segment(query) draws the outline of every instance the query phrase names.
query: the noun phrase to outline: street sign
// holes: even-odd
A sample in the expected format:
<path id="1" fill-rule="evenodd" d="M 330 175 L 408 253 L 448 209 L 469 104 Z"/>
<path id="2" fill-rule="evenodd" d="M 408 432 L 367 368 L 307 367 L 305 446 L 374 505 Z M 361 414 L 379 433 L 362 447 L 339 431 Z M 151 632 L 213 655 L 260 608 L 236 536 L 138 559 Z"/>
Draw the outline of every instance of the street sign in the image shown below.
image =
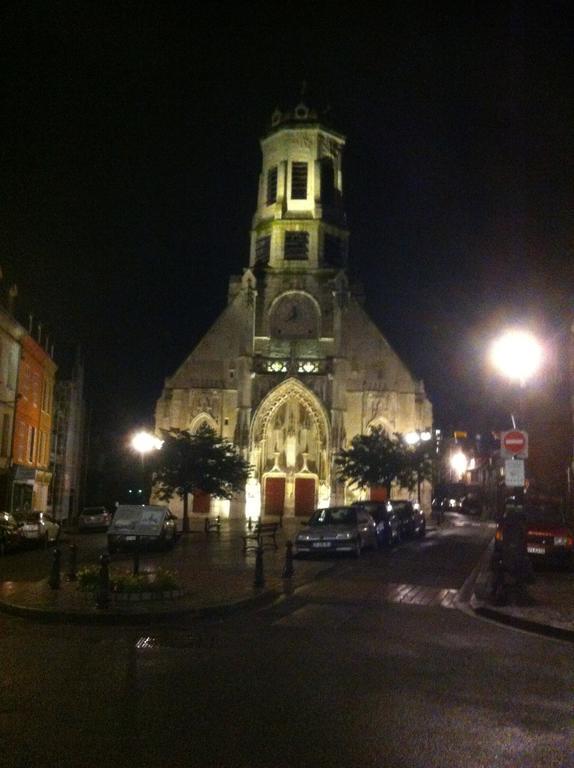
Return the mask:
<path id="1" fill-rule="evenodd" d="M 500 453 L 503 458 L 517 457 L 522 458 L 528 458 L 528 434 L 524 431 L 515 429 L 501 432 Z"/>
<path id="2" fill-rule="evenodd" d="M 525 481 L 525 472 L 524 461 L 519 459 L 510 459 L 505 461 L 505 483 L 506 487 L 511 487 L 515 488 L 524 487 Z"/>

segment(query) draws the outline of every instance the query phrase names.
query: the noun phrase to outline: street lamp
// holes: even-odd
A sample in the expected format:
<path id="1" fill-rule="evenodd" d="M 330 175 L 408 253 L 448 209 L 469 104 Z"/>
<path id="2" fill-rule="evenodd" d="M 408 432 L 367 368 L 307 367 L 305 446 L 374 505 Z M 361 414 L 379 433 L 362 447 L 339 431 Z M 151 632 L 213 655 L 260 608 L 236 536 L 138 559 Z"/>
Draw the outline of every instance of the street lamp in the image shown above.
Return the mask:
<path id="1" fill-rule="evenodd" d="M 451 455 L 450 460 L 450 465 L 452 469 L 456 475 L 458 480 L 460 480 L 466 471 L 468 467 L 468 459 L 462 451 L 459 451 Z"/>
<path id="2" fill-rule="evenodd" d="M 502 554 L 493 561 L 499 590 L 505 591 L 505 573 L 509 573 L 513 580 L 517 598 L 528 599 L 526 588 L 526 575 L 529 571 L 530 565 L 528 558 L 525 512 L 524 479 L 519 486 L 518 479 L 509 480 L 509 471 L 514 467 L 515 455 L 505 464 L 505 485 L 507 489 L 512 488 L 513 494 L 505 499 L 505 510 L 502 520 Z M 506 378 L 519 384 L 520 429 L 524 429 L 524 411 L 522 401 L 526 382 L 536 374 L 542 365 L 544 354 L 542 346 L 533 334 L 521 329 L 512 329 L 507 331 L 492 343 L 490 351 L 490 359 L 496 370 Z M 511 414 L 512 425 L 516 431 L 517 426 L 515 416 Z M 522 464 L 522 477 L 524 478 L 523 461 L 519 459 Z"/>
<path id="3" fill-rule="evenodd" d="M 141 458 L 142 476 L 143 484 L 145 489 L 145 456 L 152 451 L 162 449 L 163 441 L 151 433 L 142 430 L 133 435 L 130 443 L 133 450 L 139 453 Z"/>
<path id="4" fill-rule="evenodd" d="M 490 359 L 497 371 L 512 381 L 516 381 L 523 387 L 528 379 L 532 378 L 540 368 L 543 358 L 543 350 L 541 345 L 534 335 L 526 331 L 518 329 L 512 329 L 507 331 L 492 343 L 490 351 Z"/>
<path id="5" fill-rule="evenodd" d="M 154 435 L 148 432 L 142 430 L 134 435 L 131 440 L 131 445 L 133 449 L 141 455 L 142 463 L 143 465 L 145 455 L 153 450 L 161 449 L 164 442 Z"/>

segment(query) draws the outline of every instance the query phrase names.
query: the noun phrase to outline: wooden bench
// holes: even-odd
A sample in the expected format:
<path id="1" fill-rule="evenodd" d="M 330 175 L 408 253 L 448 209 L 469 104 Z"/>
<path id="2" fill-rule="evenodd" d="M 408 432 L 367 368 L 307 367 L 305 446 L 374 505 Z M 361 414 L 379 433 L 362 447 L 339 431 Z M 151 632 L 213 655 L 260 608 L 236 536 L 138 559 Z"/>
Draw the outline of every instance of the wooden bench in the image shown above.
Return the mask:
<path id="1" fill-rule="evenodd" d="M 219 514 L 217 517 L 205 518 L 204 525 L 204 530 L 206 535 L 209 535 L 210 532 L 215 531 L 219 535 L 221 531 L 221 522 Z"/>
<path id="2" fill-rule="evenodd" d="M 245 552 L 249 549 L 257 549 L 260 547 L 264 548 L 266 543 L 278 550 L 276 539 L 276 535 L 279 527 L 278 523 L 262 523 L 258 522 L 242 536 L 243 542 L 243 551 Z"/>

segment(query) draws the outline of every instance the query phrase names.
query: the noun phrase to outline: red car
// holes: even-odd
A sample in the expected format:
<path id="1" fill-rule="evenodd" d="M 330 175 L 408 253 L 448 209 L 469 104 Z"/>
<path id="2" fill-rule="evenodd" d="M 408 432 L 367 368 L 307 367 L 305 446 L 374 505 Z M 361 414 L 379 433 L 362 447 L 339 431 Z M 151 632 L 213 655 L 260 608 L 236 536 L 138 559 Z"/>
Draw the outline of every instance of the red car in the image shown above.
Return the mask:
<path id="1" fill-rule="evenodd" d="M 552 499 L 544 500 L 528 500 L 526 507 L 527 539 L 527 550 L 533 562 L 546 562 L 574 566 L 574 528 L 572 520 L 568 519 L 562 508 L 560 502 Z M 501 547 L 503 534 L 503 523 L 498 528 L 496 534 L 496 544 Z"/>

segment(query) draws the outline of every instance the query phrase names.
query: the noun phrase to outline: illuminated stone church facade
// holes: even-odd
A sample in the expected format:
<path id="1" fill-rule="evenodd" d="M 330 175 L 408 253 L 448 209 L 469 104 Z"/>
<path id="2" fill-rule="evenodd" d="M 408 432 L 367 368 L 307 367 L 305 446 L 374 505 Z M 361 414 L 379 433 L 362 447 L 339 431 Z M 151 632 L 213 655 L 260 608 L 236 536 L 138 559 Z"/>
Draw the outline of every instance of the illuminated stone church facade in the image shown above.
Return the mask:
<path id="1" fill-rule="evenodd" d="M 274 112 L 268 134 L 261 140 L 262 162 L 256 208 L 252 223 L 249 263 L 242 275 L 230 279 L 228 304 L 210 330 L 166 382 L 156 409 L 156 430 L 175 427 L 193 432 L 204 422 L 235 443 L 255 469 L 243 495 L 229 504 L 197 496 L 189 507 L 196 513 L 229 512 L 231 516 L 285 515 L 308 516 L 313 507 L 352 500 L 353 492 L 336 480 L 334 456 L 353 436 L 379 424 L 391 433 L 428 429 L 432 422 L 432 409 L 421 381 L 415 379 L 362 308 L 360 297 L 352 290 L 346 273 L 349 236 L 343 204 L 342 157 L 346 138 L 324 125 L 313 110 L 301 102 L 292 112 Z M 177 498 L 169 504 L 178 513 Z"/>

